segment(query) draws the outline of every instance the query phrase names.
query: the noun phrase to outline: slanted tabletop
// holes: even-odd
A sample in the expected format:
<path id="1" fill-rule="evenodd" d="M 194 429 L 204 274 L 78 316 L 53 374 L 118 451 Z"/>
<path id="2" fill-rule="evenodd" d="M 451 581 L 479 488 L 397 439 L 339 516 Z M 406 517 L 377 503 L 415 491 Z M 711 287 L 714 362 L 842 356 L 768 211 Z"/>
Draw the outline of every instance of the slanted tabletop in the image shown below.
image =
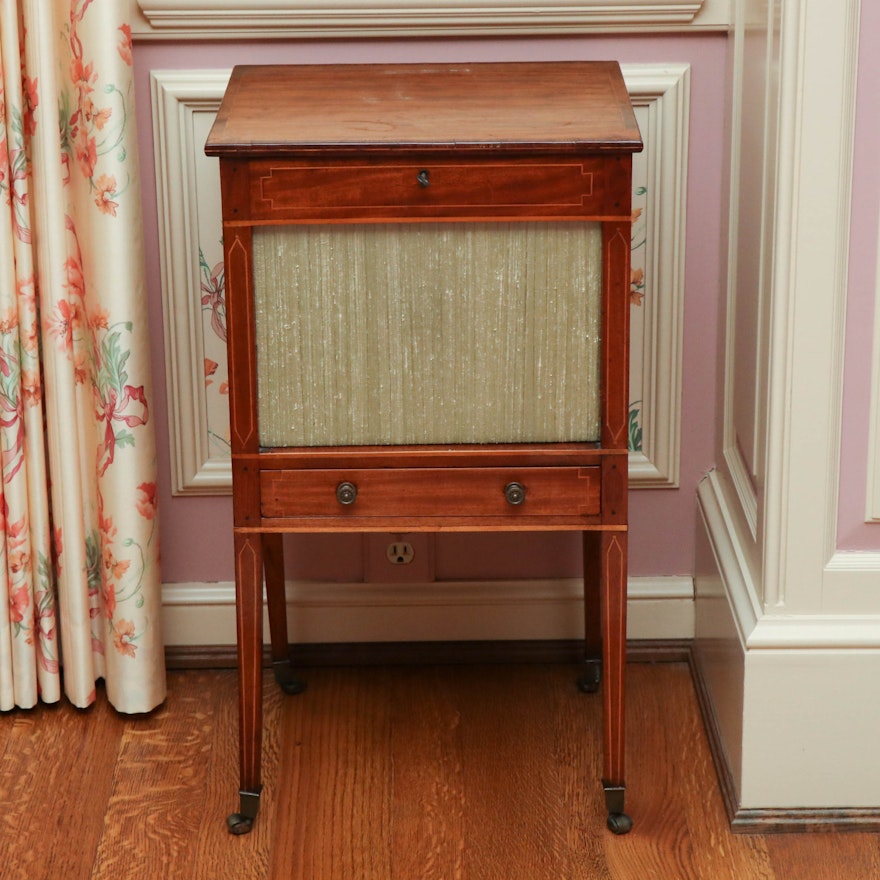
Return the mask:
<path id="1" fill-rule="evenodd" d="M 527 62 L 519 63 L 236 66 L 205 148 L 208 156 L 302 156 L 318 152 L 390 151 L 422 149 L 434 151 L 515 150 L 552 153 L 638 152 L 643 146 L 618 63 L 614 62 Z"/>

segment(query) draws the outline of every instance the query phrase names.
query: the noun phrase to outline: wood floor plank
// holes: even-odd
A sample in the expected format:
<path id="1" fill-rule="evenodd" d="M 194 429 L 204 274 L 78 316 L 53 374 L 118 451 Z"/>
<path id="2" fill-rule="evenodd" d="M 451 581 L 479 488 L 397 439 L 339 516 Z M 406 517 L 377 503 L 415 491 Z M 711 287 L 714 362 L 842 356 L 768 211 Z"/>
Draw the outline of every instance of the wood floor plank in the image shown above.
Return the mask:
<path id="1" fill-rule="evenodd" d="M 435 668 L 397 669 L 392 677 L 392 740 L 393 770 L 392 877 L 418 877 L 422 880 L 462 880 L 464 875 L 465 799 L 460 731 L 461 713 L 447 675 L 440 675 Z"/>
<path id="2" fill-rule="evenodd" d="M 542 666 L 490 667 L 461 667 L 456 685 L 462 716 L 462 744 L 466 810 L 464 860 L 467 880 L 494 880 L 499 877 L 522 880 L 558 877 L 560 865 L 565 862 L 566 842 L 559 815 L 563 787 L 549 745 L 553 738 L 553 697 Z"/>
<path id="3" fill-rule="evenodd" d="M 6 745 L 0 764 L 0 801 L 3 805 L 3 832 L 0 836 L 0 875 L 11 880 L 41 880 L 90 877 L 104 826 L 104 820 L 126 723 L 108 704 L 103 691 L 99 690 L 95 704 L 87 710 L 74 709 L 68 705 L 54 706 L 41 705 L 33 709 L 5 713 L 0 719 L 0 725 Z"/>
<path id="4" fill-rule="evenodd" d="M 123 738 L 113 791 L 107 804 L 106 826 L 96 861 L 95 880 L 113 880 L 123 876 L 130 880 L 154 880 L 157 876 L 169 880 L 188 880 L 195 872 L 195 840 L 206 808 L 207 774 L 217 707 L 212 676 L 203 672 L 169 676 L 168 696 L 164 705 L 147 717 L 129 720 Z"/>
<path id="5" fill-rule="evenodd" d="M 285 704 L 279 772 L 286 784 L 276 791 L 277 814 L 272 841 L 272 877 L 281 880 L 296 877 L 335 880 L 390 880 L 391 784 L 393 769 L 390 747 L 390 689 L 388 671 L 376 668 L 359 670 L 357 677 L 346 670 L 330 669 L 310 670 L 308 691 Z"/>
<path id="6" fill-rule="evenodd" d="M 880 876 L 880 835 L 867 833 L 855 833 L 839 834 L 819 832 L 810 834 L 782 834 L 765 836 L 766 844 L 775 875 L 780 880 L 875 880 Z"/>

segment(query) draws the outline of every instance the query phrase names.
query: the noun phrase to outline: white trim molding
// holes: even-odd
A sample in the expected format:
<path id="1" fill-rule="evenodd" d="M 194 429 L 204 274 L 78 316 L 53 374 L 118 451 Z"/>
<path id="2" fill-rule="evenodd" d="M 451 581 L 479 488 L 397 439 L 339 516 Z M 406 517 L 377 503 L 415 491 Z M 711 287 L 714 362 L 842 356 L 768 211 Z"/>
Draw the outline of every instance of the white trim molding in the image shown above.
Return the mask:
<path id="1" fill-rule="evenodd" d="M 717 570 L 721 577 L 740 647 L 743 651 L 762 613 L 759 585 L 759 562 L 755 554 L 748 523 L 738 504 L 732 500 L 737 497 L 734 488 L 726 484 L 723 475 L 718 471 L 711 471 L 700 483 L 697 491 L 698 511 L 713 554 Z M 704 635 L 698 629 L 697 637 Z"/>
<path id="2" fill-rule="evenodd" d="M 868 445 L 867 485 L 866 490 L 866 522 L 880 522 L 880 242 L 878 242 L 878 258 L 875 283 L 871 390 Z"/>
<path id="3" fill-rule="evenodd" d="M 746 652 L 784 650 L 835 650 L 880 651 L 880 607 L 861 613 L 827 613 L 799 614 L 767 613 L 763 611 L 755 582 L 755 559 L 743 523 L 738 521 L 737 506 L 717 471 L 712 471 L 698 486 L 698 503 L 703 525 L 710 542 L 718 570 L 721 574 L 742 650 Z M 865 589 L 877 593 L 877 573 L 880 569 L 880 553 L 837 553 L 825 568 L 828 575 L 863 576 Z"/>
<path id="4" fill-rule="evenodd" d="M 292 643 L 323 643 L 409 641 L 518 640 L 562 640 L 583 638 L 583 581 L 576 579 L 378 584 L 289 582 L 287 586 L 288 626 Z M 166 645 L 176 647 L 235 645 L 235 588 L 232 582 L 167 584 L 163 585 L 163 629 Z M 657 640 L 692 639 L 694 630 L 693 580 L 688 577 L 660 577 L 656 578 L 630 578 L 628 585 L 628 639 Z M 267 620 L 263 632 L 268 639 Z"/>
<path id="5" fill-rule="evenodd" d="M 726 30 L 729 24 L 729 0 L 530 0 L 482 0 L 469 4 L 456 0 L 328 0 L 130 0 L 134 35 L 138 38 L 298 38 L 401 37 L 452 35 L 563 34 L 671 30 Z"/>
<path id="6" fill-rule="evenodd" d="M 151 76 L 154 147 L 158 209 L 160 264 L 168 394 L 172 492 L 177 495 L 229 494 L 231 490 L 231 468 L 228 452 L 210 439 L 219 431 L 210 424 L 206 388 L 205 339 L 199 257 L 205 225 L 216 224 L 214 247 L 222 260 L 218 167 L 204 156 L 202 143 L 196 136 L 196 120 L 201 117 L 203 130 L 214 120 L 230 71 L 159 71 Z M 217 355 L 225 370 L 225 353 Z M 228 432 L 228 413 L 224 429 Z"/>
<path id="7" fill-rule="evenodd" d="M 866 774 L 859 757 L 875 747 L 880 718 L 873 695 L 880 676 L 880 612 L 859 608 L 852 613 L 826 612 L 789 614 L 764 610 L 754 581 L 754 547 L 734 489 L 713 471 L 699 486 L 700 529 L 712 554 L 711 563 L 704 560 L 696 580 L 696 624 L 701 678 L 705 693 L 703 709 L 731 818 L 740 823 L 751 808 L 778 812 L 788 823 L 786 830 L 809 827 L 809 817 L 790 814 L 790 810 L 821 809 L 835 811 L 834 821 L 846 828 L 849 822 L 841 810 L 880 807 L 880 774 L 873 768 Z M 833 565 L 840 574 L 868 574 L 870 564 L 874 566 L 873 585 L 876 594 L 878 554 L 837 554 Z"/>
<path id="8" fill-rule="evenodd" d="M 204 156 L 202 140 L 218 109 L 230 71 L 176 70 L 151 73 L 160 251 L 168 385 L 172 488 L 175 495 L 228 494 L 231 490 L 231 468 L 221 446 L 229 421 L 216 394 L 225 370 L 225 353 L 215 351 L 212 360 L 220 363 L 215 384 L 210 385 L 205 374 L 206 348 L 217 343 L 203 310 L 201 252 L 211 265 L 221 259 L 218 161 Z M 637 159 L 639 171 L 635 181 L 645 190 L 644 220 L 646 241 L 638 260 L 644 260 L 646 293 L 639 316 L 642 329 L 633 337 L 633 384 L 641 401 L 642 450 L 630 455 L 630 480 L 634 488 L 676 487 L 679 479 L 680 416 L 684 282 L 684 255 L 690 70 L 688 64 L 624 65 L 623 70 L 647 148 Z"/>
<path id="9" fill-rule="evenodd" d="M 856 82 L 859 41 L 859 0 L 828 4 L 821 0 L 804 3 L 787 0 L 784 5 L 780 55 L 780 86 L 775 226 L 769 335 L 767 470 L 764 515 L 764 599 L 767 607 L 790 613 L 811 613 L 834 610 L 835 597 L 824 590 L 824 566 L 836 551 L 845 318 L 848 270 Z"/>
<path id="10" fill-rule="evenodd" d="M 622 70 L 647 149 L 636 160 L 634 180 L 646 188 L 645 295 L 642 303 L 644 328 L 641 338 L 633 338 L 630 344 L 642 346 L 639 358 L 643 395 L 642 420 L 644 448 L 629 455 L 630 483 L 640 488 L 671 488 L 679 485 L 682 357 L 690 84 L 690 66 L 684 63 L 664 65 L 622 65 Z"/>

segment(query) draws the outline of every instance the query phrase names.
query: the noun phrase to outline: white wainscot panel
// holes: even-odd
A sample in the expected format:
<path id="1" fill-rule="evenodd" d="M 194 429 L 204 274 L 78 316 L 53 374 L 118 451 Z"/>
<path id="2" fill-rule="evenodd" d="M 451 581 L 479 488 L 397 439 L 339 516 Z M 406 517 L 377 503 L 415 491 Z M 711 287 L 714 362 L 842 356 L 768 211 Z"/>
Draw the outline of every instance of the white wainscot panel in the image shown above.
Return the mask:
<path id="1" fill-rule="evenodd" d="M 204 155 L 203 146 L 228 81 L 229 71 L 154 71 L 151 77 L 168 387 L 172 483 L 174 494 L 223 494 L 231 492 L 229 453 L 221 212 L 217 160 Z M 689 92 L 689 67 L 685 64 L 623 66 L 623 71 L 645 143 L 645 151 L 635 157 L 631 306 L 630 480 L 634 487 L 675 487 L 679 472 L 681 358 Z"/>

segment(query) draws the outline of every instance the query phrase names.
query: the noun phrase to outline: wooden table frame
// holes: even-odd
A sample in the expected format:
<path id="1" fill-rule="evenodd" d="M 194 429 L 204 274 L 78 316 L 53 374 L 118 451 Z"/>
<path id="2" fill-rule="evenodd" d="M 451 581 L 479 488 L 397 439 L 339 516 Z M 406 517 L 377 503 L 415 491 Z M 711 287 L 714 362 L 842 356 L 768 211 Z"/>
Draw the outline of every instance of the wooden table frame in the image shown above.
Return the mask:
<path id="1" fill-rule="evenodd" d="M 508 139 L 450 138 L 416 140 L 400 122 L 397 140 L 346 139 L 319 96 L 333 95 L 333 108 L 355 102 L 371 76 L 404 75 L 409 86 L 440 97 L 432 112 L 408 109 L 419 125 L 438 117 L 464 99 L 455 90 L 459 69 L 417 65 L 295 68 L 236 68 L 205 151 L 220 157 L 227 303 L 240 720 L 240 807 L 228 820 L 233 833 L 249 832 L 258 811 L 261 786 L 262 708 L 262 589 L 265 581 L 273 663 L 279 685 L 292 694 L 304 688 L 290 670 L 281 536 L 288 532 L 575 530 L 583 532 L 586 672 L 580 687 L 603 694 L 603 782 L 611 830 L 624 834 L 633 824 L 624 811 L 624 693 L 626 632 L 631 156 L 642 145 L 616 63 L 554 63 L 542 64 L 471 65 L 480 94 L 505 108 L 505 124 L 519 123 L 522 132 Z M 254 227 L 268 224 L 406 222 L 414 220 L 449 222 L 544 220 L 600 221 L 602 225 L 601 436 L 598 442 L 490 445 L 263 448 L 259 444 L 252 241 Z M 496 481 L 500 487 L 546 481 L 548 502 L 536 512 L 526 503 L 475 500 L 462 511 L 447 503 L 438 509 L 432 488 L 438 475 L 461 481 Z M 546 97 L 530 97 L 535 80 L 554 83 L 558 94 L 583 117 L 582 104 L 599 103 L 600 134 L 586 113 L 583 136 L 569 126 L 557 134 L 555 117 L 542 118 Z M 459 187 L 454 197 L 411 195 L 383 197 L 428 168 L 439 168 Z M 365 508 L 328 496 L 324 489 L 360 481 L 374 487 L 374 502 Z M 303 119 L 301 136 L 273 130 L 272 115 L 286 119 L 293 109 Z M 481 167 L 488 163 L 500 180 L 490 193 L 480 191 Z M 351 192 L 351 175 L 366 173 L 364 188 Z M 376 115 L 400 113 L 390 97 Z M 461 125 L 480 128 L 463 107 Z M 300 89 L 298 82 L 323 82 L 321 90 Z M 472 186 L 474 199 L 461 199 Z"/>

